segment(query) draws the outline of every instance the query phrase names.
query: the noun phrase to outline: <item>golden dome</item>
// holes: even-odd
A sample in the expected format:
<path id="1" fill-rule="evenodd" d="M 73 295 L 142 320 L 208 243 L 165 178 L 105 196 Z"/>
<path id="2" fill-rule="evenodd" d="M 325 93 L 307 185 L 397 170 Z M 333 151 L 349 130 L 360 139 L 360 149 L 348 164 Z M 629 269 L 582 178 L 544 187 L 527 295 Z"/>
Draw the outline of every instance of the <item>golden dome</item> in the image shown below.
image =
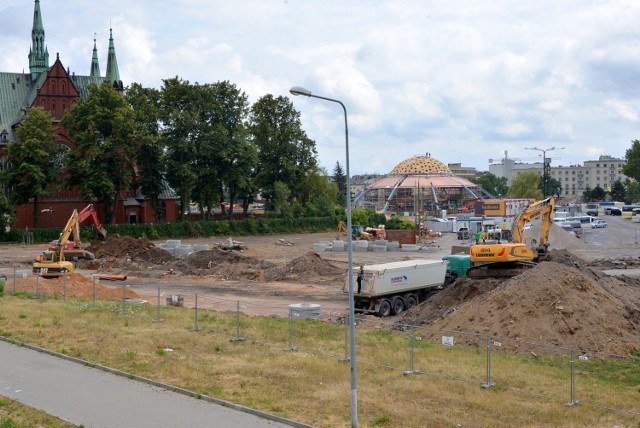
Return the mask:
<path id="1" fill-rule="evenodd" d="M 391 174 L 417 174 L 444 173 L 451 174 L 451 170 L 442 162 L 433 158 L 425 156 L 415 156 L 404 161 L 395 166 L 391 172 Z"/>

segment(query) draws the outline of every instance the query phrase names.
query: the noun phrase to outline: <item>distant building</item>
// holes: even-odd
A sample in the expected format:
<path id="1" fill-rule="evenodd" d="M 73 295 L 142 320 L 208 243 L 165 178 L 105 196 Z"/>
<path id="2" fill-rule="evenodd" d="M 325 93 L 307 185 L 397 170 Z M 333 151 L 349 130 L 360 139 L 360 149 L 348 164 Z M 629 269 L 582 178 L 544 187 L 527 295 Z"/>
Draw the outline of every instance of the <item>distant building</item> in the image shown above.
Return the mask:
<path id="1" fill-rule="evenodd" d="M 465 167 L 460 163 L 449 163 L 447 166 L 451 172 L 455 175 L 469 180 L 475 178 L 477 175 L 477 171 L 475 167 Z"/>
<path id="2" fill-rule="evenodd" d="M 601 155 L 598 160 L 592 160 L 584 161 L 583 165 L 551 167 L 550 176 L 560 182 L 562 186 L 561 197 L 580 196 L 588 188 L 592 190 L 597 187 L 599 187 L 606 191 L 610 191 L 615 181 L 619 180 L 624 183 L 627 178 L 622 171 L 627 162 L 626 159 L 621 159 L 606 155 Z"/>
<path id="3" fill-rule="evenodd" d="M 551 158 L 546 159 L 549 166 L 549 177 L 558 181 L 561 185 L 560 198 L 579 198 L 587 188 L 592 190 L 598 186 L 606 191 L 610 191 L 615 181 L 619 180 L 624 183 L 627 178 L 623 173 L 623 168 L 627 161 L 607 155 L 602 155 L 596 160 L 583 161 L 583 165 L 557 166 L 550 166 Z M 499 177 L 506 177 L 510 186 L 512 178 L 521 172 L 532 171 L 543 175 L 543 165 L 541 161 L 532 164 L 520 163 L 513 159 L 509 159 L 505 151 L 505 157 L 498 162 L 489 164 L 489 171 Z"/>
<path id="4" fill-rule="evenodd" d="M 480 190 L 477 185 L 462 177 L 456 175 L 442 162 L 429 156 L 415 156 L 400 163 L 387 175 L 379 177 L 356 195 L 354 202 L 356 206 L 364 206 L 389 215 L 393 214 L 414 216 L 438 214 L 442 209 L 450 212 L 467 211 L 472 202 L 480 197 Z"/>

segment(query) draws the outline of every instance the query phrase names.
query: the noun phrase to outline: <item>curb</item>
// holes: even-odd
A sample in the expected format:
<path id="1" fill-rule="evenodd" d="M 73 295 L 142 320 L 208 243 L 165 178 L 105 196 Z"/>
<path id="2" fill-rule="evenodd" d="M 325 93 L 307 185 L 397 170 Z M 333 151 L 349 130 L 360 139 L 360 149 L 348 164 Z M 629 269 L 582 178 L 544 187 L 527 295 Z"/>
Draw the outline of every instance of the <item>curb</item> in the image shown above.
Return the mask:
<path id="1" fill-rule="evenodd" d="M 209 402 L 242 412 L 287 425 L 297 428 L 312 428 L 312 426 L 247 407 L 198 393 L 179 387 L 167 384 L 148 378 L 131 374 L 126 372 L 63 354 L 3 336 L 0 336 L 1 341 L 56 357 L 62 359 L 96 369 L 122 377 L 162 388 L 166 390 Z"/>

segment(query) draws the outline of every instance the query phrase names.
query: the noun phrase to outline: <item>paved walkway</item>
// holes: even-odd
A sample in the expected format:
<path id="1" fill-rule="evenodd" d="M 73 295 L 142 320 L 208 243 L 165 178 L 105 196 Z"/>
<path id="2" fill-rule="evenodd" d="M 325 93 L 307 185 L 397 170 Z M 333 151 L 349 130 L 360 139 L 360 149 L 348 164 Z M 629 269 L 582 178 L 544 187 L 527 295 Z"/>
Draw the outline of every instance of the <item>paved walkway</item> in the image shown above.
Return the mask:
<path id="1" fill-rule="evenodd" d="M 132 427 L 141 428 L 180 427 L 221 427 L 274 428 L 295 426 L 306 427 L 304 425 L 224 402 L 215 403 L 202 399 L 198 399 L 154 385 L 121 376 L 32 349 L 15 345 L 0 340 L 0 395 L 10 398 L 74 424 L 94 428 Z"/>

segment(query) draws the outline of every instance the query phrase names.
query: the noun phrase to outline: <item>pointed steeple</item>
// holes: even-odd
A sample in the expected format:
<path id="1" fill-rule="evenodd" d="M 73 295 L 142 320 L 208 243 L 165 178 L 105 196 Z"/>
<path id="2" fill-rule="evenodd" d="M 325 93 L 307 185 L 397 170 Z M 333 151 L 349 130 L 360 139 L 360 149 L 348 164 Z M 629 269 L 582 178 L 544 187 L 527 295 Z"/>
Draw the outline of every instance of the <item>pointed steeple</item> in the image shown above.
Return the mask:
<path id="1" fill-rule="evenodd" d="M 41 13 L 39 0 L 35 0 L 34 13 L 32 32 L 32 44 L 28 57 L 29 61 L 29 65 L 32 81 L 36 80 L 38 76 L 49 68 L 49 57 L 48 50 L 45 44 L 45 33 Z"/>
<path id="2" fill-rule="evenodd" d="M 117 90 L 122 91 L 123 87 L 122 81 L 120 79 L 119 71 L 116 56 L 113 38 L 112 34 L 112 30 L 110 27 L 110 35 L 108 52 L 107 67 L 105 81 L 111 85 Z"/>
<path id="3" fill-rule="evenodd" d="M 92 60 L 91 64 L 90 77 L 92 81 L 99 85 L 102 83 L 102 78 L 100 73 L 100 69 L 96 44 L 95 32 L 94 34 L 94 43 Z"/>

